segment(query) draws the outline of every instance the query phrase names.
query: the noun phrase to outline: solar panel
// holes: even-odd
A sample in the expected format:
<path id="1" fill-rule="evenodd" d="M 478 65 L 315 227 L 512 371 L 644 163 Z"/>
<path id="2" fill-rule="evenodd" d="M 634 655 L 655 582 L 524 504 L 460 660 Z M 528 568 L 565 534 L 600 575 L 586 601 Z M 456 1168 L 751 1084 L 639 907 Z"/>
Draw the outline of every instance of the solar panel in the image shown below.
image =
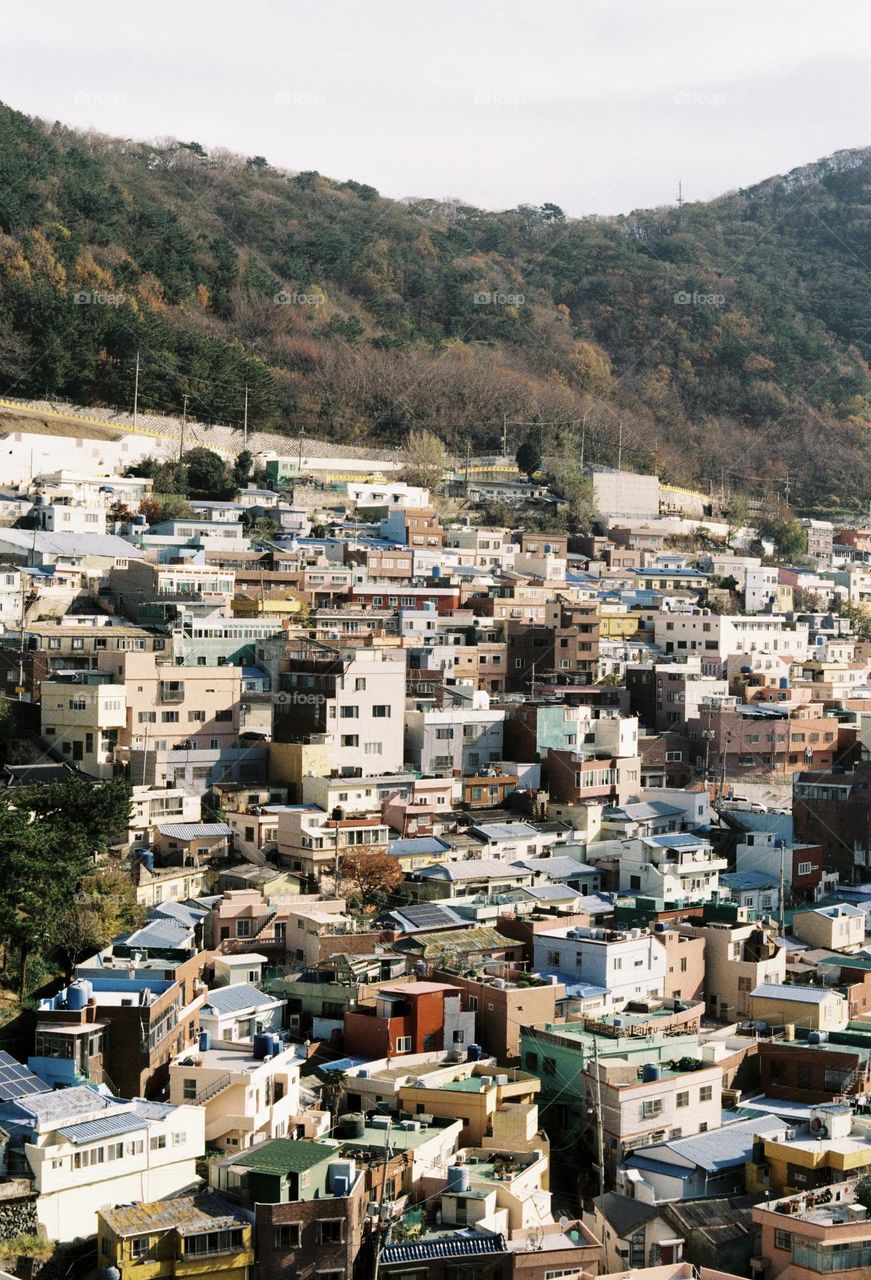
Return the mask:
<path id="1" fill-rule="evenodd" d="M 27 1067 L 17 1061 L 4 1051 L 0 1051 L 0 1102 L 11 1101 L 24 1096 L 49 1092 L 51 1087 L 38 1077 Z"/>
<path id="2" fill-rule="evenodd" d="M 442 908 L 435 906 L 422 905 L 406 908 L 401 912 L 412 924 L 421 925 L 432 923 L 442 923 L 446 918 Z"/>

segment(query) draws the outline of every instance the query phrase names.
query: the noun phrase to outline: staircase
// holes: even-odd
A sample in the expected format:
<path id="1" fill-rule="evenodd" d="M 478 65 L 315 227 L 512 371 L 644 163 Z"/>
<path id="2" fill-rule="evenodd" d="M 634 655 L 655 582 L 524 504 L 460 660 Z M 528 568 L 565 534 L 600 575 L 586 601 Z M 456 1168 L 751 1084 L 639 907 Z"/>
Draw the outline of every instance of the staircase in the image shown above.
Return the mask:
<path id="1" fill-rule="evenodd" d="M 191 1101 L 196 1105 L 202 1105 L 222 1092 L 229 1087 L 233 1082 L 233 1077 L 228 1073 L 213 1081 L 202 1089 Z"/>

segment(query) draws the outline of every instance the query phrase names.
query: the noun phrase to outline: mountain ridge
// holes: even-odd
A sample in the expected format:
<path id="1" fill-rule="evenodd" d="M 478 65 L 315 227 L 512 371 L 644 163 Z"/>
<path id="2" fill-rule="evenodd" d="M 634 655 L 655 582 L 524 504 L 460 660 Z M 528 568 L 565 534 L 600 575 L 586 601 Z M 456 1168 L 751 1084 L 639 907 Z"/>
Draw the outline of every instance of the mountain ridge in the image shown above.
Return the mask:
<path id="1" fill-rule="evenodd" d="M 730 485 L 770 495 L 785 486 L 808 509 L 855 507 L 867 497 L 871 464 L 871 331 L 866 302 L 871 252 L 871 148 L 843 151 L 711 201 L 607 217 L 567 218 L 552 204 L 491 212 L 453 201 L 384 199 L 368 184 L 273 170 L 262 157 L 240 157 L 170 140 L 147 144 L 84 134 L 0 107 L 0 395 L 58 396 L 85 405 L 130 405 L 136 352 L 140 353 L 140 407 L 177 414 L 186 395 L 192 416 L 238 424 L 248 386 L 249 420 L 257 428 L 395 446 L 416 426 L 437 431 L 453 449 L 496 447 L 506 418 L 512 448 L 532 429 L 549 450 L 573 444 L 583 424 L 588 459 L 613 464 L 622 435 L 623 461 L 679 483 Z"/>

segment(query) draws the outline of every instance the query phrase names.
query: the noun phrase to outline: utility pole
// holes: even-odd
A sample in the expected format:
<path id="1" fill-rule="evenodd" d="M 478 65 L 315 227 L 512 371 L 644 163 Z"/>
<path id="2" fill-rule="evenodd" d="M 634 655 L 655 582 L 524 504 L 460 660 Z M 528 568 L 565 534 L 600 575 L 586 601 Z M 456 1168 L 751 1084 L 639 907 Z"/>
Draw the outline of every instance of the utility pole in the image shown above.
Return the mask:
<path id="1" fill-rule="evenodd" d="M 138 350 L 136 355 L 134 389 L 133 418 L 133 426 L 135 431 L 137 426 L 138 406 L 139 375 L 140 371 L 140 354 Z"/>
<path id="2" fill-rule="evenodd" d="M 598 1039 L 594 1037 L 594 1070 L 595 1092 L 596 1127 L 599 1196 L 603 1196 L 605 1191 L 604 1137 L 601 1097 L 601 1084 L 599 1070 Z"/>
<path id="3" fill-rule="evenodd" d="M 186 392 L 183 397 L 183 410 L 181 428 L 179 454 L 179 463 L 181 464 L 183 458 L 186 427 L 186 423 L 188 399 L 188 395 Z"/>
<path id="4" fill-rule="evenodd" d="M 585 448 L 586 429 L 587 413 L 585 412 L 582 418 L 581 443 L 580 462 L 580 470 L 583 475 L 584 470 Z"/>
<path id="5" fill-rule="evenodd" d="M 390 1119 L 387 1126 L 385 1138 L 384 1165 L 383 1165 L 379 1200 L 375 1225 L 373 1231 L 373 1253 L 372 1280 L 378 1280 L 380 1264 L 381 1242 L 383 1231 L 383 1217 L 388 1166 L 392 1152 L 391 1141 L 392 1119 Z"/>
<path id="6" fill-rule="evenodd" d="M 507 457 L 507 413 L 503 413 L 502 441 L 502 456 L 503 458 Z"/>
<path id="7" fill-rule="evenodd" d="M 339 897 L 340 879 L 340 848 L 339 841 L 340 829 L 339 825 L 344 816 L 345 811 L 342 807 L 338 806 L 332 810 L 332 816 L 335 826 L 334 867 L 334 896 Z"/>
<path id="8" fill-rule="evenodd" d="M 617 468 L 618 472 L 622 471 L 623 432 L 623 425 L 622 420 L 619 422 L 618 443 L 618 459 Z"/>
<path id="9" fill-rule="evenodd" d="M 470 467 L 471 449 L 471 441 L 467 439 L 465 466 L 464 484 L 465 496 L 468 500 L 469 492 Z"/>
<path id="10" fill-rule="evenodd" d="M 784 496 L 785 500 L 785 505 L 789 508 L 789 496 L 790 492 L 791 478 L 789 474 L 787 474 L 785 480 Z"/>
<path id="11" fill-rule="evenodd" d="M 677 204 L 679 215 L 681 214 L 683 202 L 682 191 L 682 182 L 680 179 L 679 182 L 678 187 Z"/>
<path id="12" fill-rule="evenodd" d="M 779 898 L 779 911 L 781 934 L 786 935 L 785 906 L 785 843 L 781 842 L 780 857 Z"/>
<path id="13" fill-rule="evenodd" d="M 248 430 L 248 386 L 246 382 L 244 393 L 244 409 L 243 432 L 243 447 L 247 450 Z"/>

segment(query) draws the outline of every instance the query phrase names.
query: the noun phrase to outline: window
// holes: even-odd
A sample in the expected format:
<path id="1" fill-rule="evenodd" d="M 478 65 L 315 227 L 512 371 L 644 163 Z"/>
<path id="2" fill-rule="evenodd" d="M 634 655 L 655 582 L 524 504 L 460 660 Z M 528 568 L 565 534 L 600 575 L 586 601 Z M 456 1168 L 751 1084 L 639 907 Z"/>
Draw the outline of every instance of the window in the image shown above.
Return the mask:
<path id="1" fill-rule="evenodd" d="M 188 1101 L 196 1099 L 197 1091 L 197 1082 L 195 1078 L 183 1078 L 183 1100 Z"/>
<path id="2" fill-rule="evenodd" d="M 699 1097 L 700 1102 L 704 1102 L 711 1101 L 713 1097 L 713 1085 L 707 1085 L 700 1088 Z"/>
<path id="3" fill-rule="evenodd" d="M 301 1242 L 301 1225 L 297 1223 L 278 1224 L 274 1229 L 274 1249 L 292 1249 L 300 1247 Z"/>
<path id="4" fill-rule="evenodd" d="M 554 1058 L 545 1057 L 542 1061 L 542 1074 L 550 1076 L 556 1076 L 556 1062 Z"/>
<path id="5" fill-rule="evenodd" d="M 179 723 L 179 711 L 163 711 L 161 714 L 161 721 L 164 723 Z"/>
<path id="6" fill-rule="evenodd" d="M 775 1229 L 774 1246 L 777 1250 L 791 1251 L 793 1238 L 792 1233 L 781 1229 Z"/>
<path id="7" fill-rule="evenodd" d="M 194 723 L 201 723 L 205 722 L 206 716 L 204 710 L 193 710 L 188 712 L 188 721 Z"/>
<path id="8" fill-rule="evenodd" d="M 184 1250 L 185 1256 L 203 1256 L 240 1250 L 243 1246 L 243 1232 L 241 1228 L 232 1228 L 216 1231 L 212 1231 L 186 1237 L 184 1241 Z"/>
<path id="9" fill-rule="evenodd" d="M 138 714 L 138 724 L 149 723 L 156 723 L 156 711 L 140 711 Z"/>
<path id="10" fill-rule="evenodd" d="M 802 862 L 797 865 L 796 874 L 800 876 L 805 876 L 811 874 L 813 870 L 813 864 L 809 862 Z"/>
<path id="11" fill-rule="evenodd" d="M 396 1038 L 395 1049 L 396 1053 L 410 1052 L 412 1045 L 411 1036 L 402 1036 Z"/>
<path id="12" fill-rule="evenodd" d="M 133 1260 L 139 1260 L 147 1255 L 149 1244 L 149 1237 L 146 1235 L 131 1238 L 130 1244 L 131 1256 Z"/>
<path id="13" fill-rule="evenodd" d="M 218 710 L 215 716 L 215 720 L 218 722 L 232 722 L 233 716 L 232 708 L 226 709 Z"/>
<path id="14" fill-rule="evenodd" d="M 340 718 L 350 718 L 354 719 L 359 718 L 359 708 L 355 705 L 343 705 L 340 709 Z"/>
<path id="15" fill-rule="evenodd" d="M 683 1091 L 676 1094 L 676 1108 L 684 1108 L 689 1106 L 689 1091 Z"/>
<path id="16" fill-rule="evenodd" d="M 449 727 L 436 727 L 436 740 L 452 740 L 454 735 L 453 728 Z"/>
<path id="17" fill-rule="evenodd" d="M 355 680 L 355 691 L 366 691 L 366 679 L 358 676 Z"/>
<path id="18" fill-rule="evenodd" d="M 372 711 L 373 718 L 391 718 L 391 707 L 386 704 L 378 704 L 373 706 Z"/>
<path id="19" fill-rule="evenodd" d="M 642 1119 L 648 1119 L 658 1117 L 662 1112 L 662 1099 L 647 1099 L 642 1101 L 641 1115 Z"/>
<path id="20" fill-rule="evenodd" d="M 150 1138 L 150 1151 L 165 1149 L 166 1145 L 166 1134 L 155 1136 Z"/>
<path id="21" fill-rule="evenodd" d="M 247 918 L 242 918 L 236 920 L 236 936 L 244 938 L 252 936 L 252 920 Z"/>
<path id="22" fill-rule="evenodd" d="M 347 748 L 355 748 L 359 746 L 359 736 L 355 734 L 343 734 L 340 738 L 340 746 Z"/>
<path id="23" fill-rule="evenodd" d="M 328 1220 L 321 1220 L 317 1223 L 318 1231 L 318 1242 L 321 1244 L 339 1244 L 343 1242 L 344 1228 L 344 1219 L 332 1219 Z"/>

